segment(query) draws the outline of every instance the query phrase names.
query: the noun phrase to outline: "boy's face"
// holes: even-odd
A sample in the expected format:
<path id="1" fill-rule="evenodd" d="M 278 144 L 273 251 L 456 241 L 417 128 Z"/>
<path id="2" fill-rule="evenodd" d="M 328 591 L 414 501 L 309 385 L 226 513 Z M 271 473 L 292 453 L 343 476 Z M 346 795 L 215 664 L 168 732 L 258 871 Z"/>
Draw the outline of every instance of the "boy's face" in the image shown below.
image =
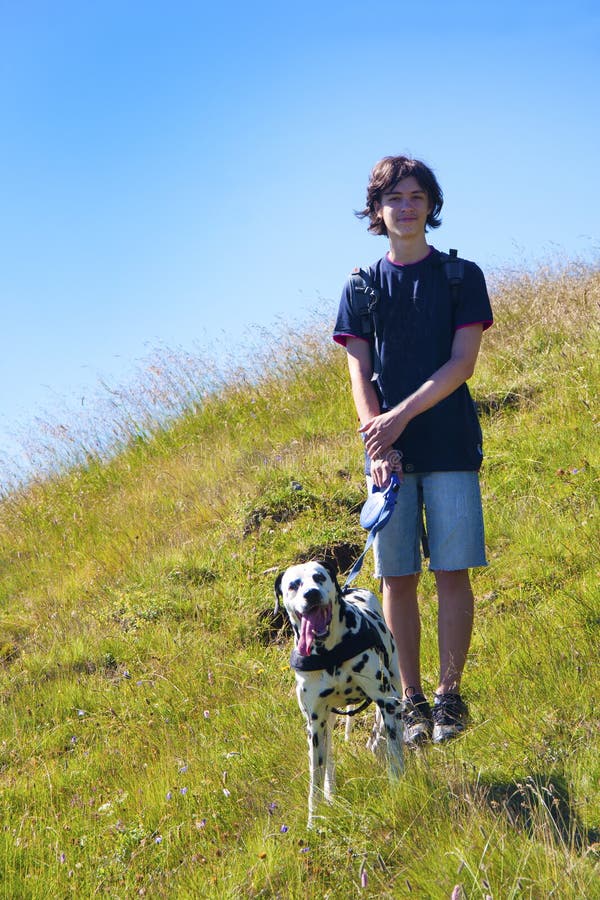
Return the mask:
<path id="1" fill-rule="evenodd" d="M 411 238 L 424 234 L 427 217 L 432 209 L 428 194 L 422 189 L 414 176 L 410 176 L 399 181 L 382 195 L 380 202 L 376 204 L 376 210 L 386 226 L 388 235 L 394 235 L 405 238 Z"/>

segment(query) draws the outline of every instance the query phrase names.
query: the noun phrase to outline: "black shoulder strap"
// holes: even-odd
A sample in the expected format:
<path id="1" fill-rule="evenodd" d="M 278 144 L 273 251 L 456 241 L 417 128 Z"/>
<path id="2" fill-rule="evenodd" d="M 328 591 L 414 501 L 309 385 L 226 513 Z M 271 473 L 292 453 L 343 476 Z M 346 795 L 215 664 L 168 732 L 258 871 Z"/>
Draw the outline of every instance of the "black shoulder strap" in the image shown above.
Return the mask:
<path id="1" fill-rule="evenodd" d="M 373 312 L 379 300 L 379 293 L 375 286 L 371 273 L 367 270 L 356 267 L 350 275 L 350 281 L 352 293 L 351 301 L 353 309 L 357 311 L 360 317 L 362 334 L 366 337 L 370 337 L 374 332 Z"/>
<path id="2" fill-rule="evenodd" d="M 362 336 L 371 342 L 373 371 L 371 380 L 377 383 L 381 370 L 381 364 L 379 350 L 379 344 L 374 314 L 375 309 L 380 297 L 379 291 L 376 287 L 370 271 L 360 268 L 355 268 L 350 276 L 351 294 L 351 307 L 360 317 Z"/>
<path id="3" fill-rule="evenodd" d="M 456 249 L 450 249 L 448 254 L 440 252 L 440 261 L 444 268 L 445 274 L 450 286 L 451 294 L 453 302 L 459 302 L 461 286 L 464 278 L 464 260 L 458 257 Z"/>

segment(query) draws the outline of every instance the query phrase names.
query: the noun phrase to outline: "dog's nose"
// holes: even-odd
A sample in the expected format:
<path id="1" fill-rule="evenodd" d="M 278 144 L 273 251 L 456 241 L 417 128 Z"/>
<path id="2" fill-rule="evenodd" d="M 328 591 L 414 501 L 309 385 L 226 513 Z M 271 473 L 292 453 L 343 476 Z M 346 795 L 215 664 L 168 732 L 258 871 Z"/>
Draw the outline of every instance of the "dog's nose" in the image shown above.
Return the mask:
<path id="1" fill-rule="evenodd" d="M 312 588 L 304 592 L 303 597 L 306 600 L 311 603 L 317 603 L 321 602 L 322 597 L 320 591 L 316 588 Z"/>

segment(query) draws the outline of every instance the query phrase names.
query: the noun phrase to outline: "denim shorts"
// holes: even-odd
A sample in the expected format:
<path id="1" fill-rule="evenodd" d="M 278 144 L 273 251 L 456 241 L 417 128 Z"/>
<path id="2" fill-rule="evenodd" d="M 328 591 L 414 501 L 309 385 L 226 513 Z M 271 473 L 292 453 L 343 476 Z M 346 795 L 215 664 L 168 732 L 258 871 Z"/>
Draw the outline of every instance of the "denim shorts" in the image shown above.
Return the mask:
<path id="1" fill-rule="evenodd" d="M 454 571 L 487 565 L 485 550 L 484 527 L 478 472 L 472 471 L 406 474 L 398 492 L 395 509 L 386 525 L 376 536 L 373 544 L 376 577 L 389 577 L 415 574 L 421 571 L 423 526 L 425 520 L 430 559 L 429 568 L 433 571 Z M 373 482 L 367 478 L 369 492 Z"/>

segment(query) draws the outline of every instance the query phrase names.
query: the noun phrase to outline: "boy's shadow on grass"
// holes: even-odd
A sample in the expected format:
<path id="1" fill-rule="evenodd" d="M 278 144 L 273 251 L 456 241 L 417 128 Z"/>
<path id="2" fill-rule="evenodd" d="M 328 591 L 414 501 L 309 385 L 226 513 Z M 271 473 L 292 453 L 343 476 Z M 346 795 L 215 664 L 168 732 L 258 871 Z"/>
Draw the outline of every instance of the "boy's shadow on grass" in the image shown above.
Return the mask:
<path id="1" fill-rule="evenodd" d="M 600 842 L 600 830 L 584 828 L 573 807 L 565 779 L 559 775 L 548 776 L 536 772 L 518 781 L 479 783 L 477 791 L 482 793 L 486 803 L 495 812 L 502 812 L 514 827 L 538 838 L 548 838 L 554 843 L 558 843 L 583 853 L 592 845 Z"/>

